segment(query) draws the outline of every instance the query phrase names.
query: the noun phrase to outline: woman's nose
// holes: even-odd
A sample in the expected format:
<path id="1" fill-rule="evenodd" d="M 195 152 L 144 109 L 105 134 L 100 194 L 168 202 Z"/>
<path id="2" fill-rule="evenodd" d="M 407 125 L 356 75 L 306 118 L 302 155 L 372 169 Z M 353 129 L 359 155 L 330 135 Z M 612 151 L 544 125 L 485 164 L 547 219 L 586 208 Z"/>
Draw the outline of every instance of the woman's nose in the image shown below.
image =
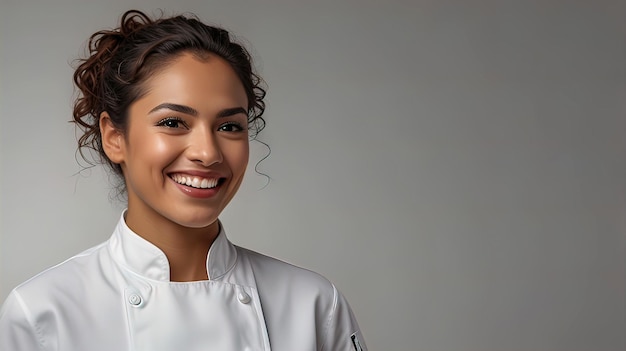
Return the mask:
<path id="1" fill-rule="evenodd" d="M 207 167 L 213 164 L 223 162 L 223 156 L 216 135 L 210 130 L 197 130 L 192 133 L 187 150 L 187 157 L 192 161 Z"/>

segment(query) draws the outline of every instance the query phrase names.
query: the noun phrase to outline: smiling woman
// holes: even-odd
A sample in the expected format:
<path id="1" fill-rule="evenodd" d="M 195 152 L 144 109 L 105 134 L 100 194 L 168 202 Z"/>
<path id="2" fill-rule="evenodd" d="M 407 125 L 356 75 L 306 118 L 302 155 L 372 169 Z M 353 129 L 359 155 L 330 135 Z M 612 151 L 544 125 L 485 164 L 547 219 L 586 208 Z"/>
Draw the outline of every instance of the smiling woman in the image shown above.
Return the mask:
<path id="1" fill-rule="evenodd" d="M 74 79 L 82 94 L 75 104 L 74 120 L 84 131 L 78 146 L 97 150 L 104 164 L 121 177 L 128 199 L 128 206 L 109 240 L 44 272 L 13 290 L 0 312 L 0 350 L 193 350 L 366 350 L 357 323 L 345 299 L 329 281 L 314 273 L 236 246 L 229 242 L 218 217 L 236 193 L 243 179 L 249 156 L 249 140 L 264 127 L 264 90 L 259 87 L 260 79 L 254 74 L 248 53 L 223 30 L 205 25 L 196 19 L 182 16 L 152 20 L 139 11 L 130 11 L 123 15 L 119 29 L 95 33 L 90 40 L 90 56 L 77 68 Z M 77 308 L 76 302 L 88 300 L 97 302 Z"/>
<path id="2" fill-rule="evenodd" d="M 169 261 L 171 281 L 183 281 L 208 279 L 204 263 L 209 247 L 219 232 L 218 216 L 236 193 L 243 179 L 248 159 L 247 96 L 242 84 L 229 64 L 214 54 L 200 59 L 191 54 L 182 54 L 145 83 L 149 92 L 131 104 L 128 111 L 127 130 L 117 129 L 106 111 L 100 114 L 100 127 L 103 148 L 109 160 L 121 166 L 128 196 L 128 210 L 125 219 L 129 228 L 165 251 Z M 180 249 L 172 250 L 178 254 L 167 252 L 173 244 Z M 197 238 L 190 242 L 189 237 Z"/>

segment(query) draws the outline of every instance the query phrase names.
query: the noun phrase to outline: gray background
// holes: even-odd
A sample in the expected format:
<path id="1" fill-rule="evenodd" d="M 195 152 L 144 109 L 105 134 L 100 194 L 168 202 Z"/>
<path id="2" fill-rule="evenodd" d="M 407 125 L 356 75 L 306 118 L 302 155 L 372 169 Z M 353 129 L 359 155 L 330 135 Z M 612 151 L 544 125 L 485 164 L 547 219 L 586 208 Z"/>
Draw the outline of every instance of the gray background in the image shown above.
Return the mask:
<path id="1" fill-rule="evenodd" d="M 108 238 L 124 204 L 110 200 L 110 182 L 99 168 L 81 173 L 75 158 L 75 131 L 69 123 L 73 93 L 70 62 L 81 54 L 86 38 L 94 31 L 116 25 L 122 12 L 134 7 L 149 11 L 194 12 L 206 21 L 229 28 L 250 43 L 257 65 L 269 85 L 267 127 L 260 138 L 272 146 L 272 154 L 259 168 L 274 179 L 263 189 L 266 179 L 250 171 L 239 194 L 221 217 L 233 242 L 322 273 L 336 283 L 352 304 L 371 350 L 626 350 L 626 137 L 626 50 L 625 43 L 626 5 L 615 1 L 388 1 L 384 4 L 372 1 L 147 1 L 46 1 L 2 0 L 0 7 L 0 236 L 0 298 L 33 274 Z M 254 143 L 251 166 L 266 152 Z"/>

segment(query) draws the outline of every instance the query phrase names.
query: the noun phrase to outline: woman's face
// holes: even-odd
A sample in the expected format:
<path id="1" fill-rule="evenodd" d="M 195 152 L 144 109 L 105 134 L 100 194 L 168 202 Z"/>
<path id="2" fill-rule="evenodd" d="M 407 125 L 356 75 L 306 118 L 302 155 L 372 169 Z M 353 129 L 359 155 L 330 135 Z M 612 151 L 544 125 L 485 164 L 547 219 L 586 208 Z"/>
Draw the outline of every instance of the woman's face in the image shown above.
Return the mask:
<path id="1" fill-rule="evenodd" d="M 205 60 L 200 60 L 190 54 L 185 54 L 149 79 L 146 84 L 147 93 L 130 106 L 127 133 L 122 138 L 121 164 L 128 194 L 128 209 L 126 220 L 129 226 L 136 231 L 146 228 L 173 224 L 188 228 L 203 228 L 216 223 L 218 216 L 236 193 L 243 179 L 249 156 L 247 121 L 247 97 L 242 84 L 228 63 L 216 56 L 211 55 Z"/>

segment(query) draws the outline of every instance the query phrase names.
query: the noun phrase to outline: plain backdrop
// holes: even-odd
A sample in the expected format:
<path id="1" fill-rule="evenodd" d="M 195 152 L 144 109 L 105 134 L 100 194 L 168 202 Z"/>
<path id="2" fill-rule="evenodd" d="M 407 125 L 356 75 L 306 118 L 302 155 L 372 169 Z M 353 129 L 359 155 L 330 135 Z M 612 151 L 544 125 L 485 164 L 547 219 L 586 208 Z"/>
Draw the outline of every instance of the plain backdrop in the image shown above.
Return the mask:
<path id="1" fill-rule="evenodd" d="M 626 350 L 626 4 L 622 1 L 286 1 L 134 0 L 82 1 L 0 0 L 0 299 L 4 299 L 11 289 L 34 274 L 108 238 L 125 205 L 112 196 L 109 176 L 98 167 L 83 171 L 76 158 L 74 126 L 70 125 L 72 98 L 72 61 L 83 54 L 86 38 L 99 29 L 115 27 L 124 11 L 134 7 L 153 14 L 193 12 L 205 21 L 226 27 L 247 43 L 268 86 L 267 128 L 259 138 L 271 146 L 271 155 L 257 166 L 272 182 L 252 169 L 267 151 L 260 143 L 253 143 L 249 171 L 240 192 L 221 217 L 232 242 L 325 274 L 349 298 L 371 350 Z"/>

